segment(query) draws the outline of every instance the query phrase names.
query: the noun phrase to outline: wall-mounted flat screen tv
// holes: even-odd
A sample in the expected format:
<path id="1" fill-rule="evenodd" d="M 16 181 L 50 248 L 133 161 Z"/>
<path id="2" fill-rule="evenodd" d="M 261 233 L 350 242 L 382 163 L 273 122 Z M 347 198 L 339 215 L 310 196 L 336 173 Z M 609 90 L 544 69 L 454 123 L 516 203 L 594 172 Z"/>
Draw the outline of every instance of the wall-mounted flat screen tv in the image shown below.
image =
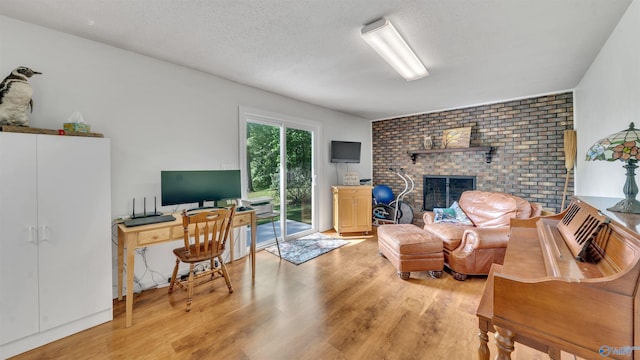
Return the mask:
<path id="1" fill-rule="evenodd" d="M 337 141 L 331 141 L 331 163 L 360 163 L 361 142 Z"/>
<path id="2" fill-rule="evenodd" d="M 161 202 L 163 206 L 194 203 L 198 203 L 198 207 L 204 207 L 204 201 L 214 201 L 216 207 L 219 200 L 236 199 L 241 198 L 241 185 L 240 170 L 168 170 L 166 171 L 161 171 Z"/>

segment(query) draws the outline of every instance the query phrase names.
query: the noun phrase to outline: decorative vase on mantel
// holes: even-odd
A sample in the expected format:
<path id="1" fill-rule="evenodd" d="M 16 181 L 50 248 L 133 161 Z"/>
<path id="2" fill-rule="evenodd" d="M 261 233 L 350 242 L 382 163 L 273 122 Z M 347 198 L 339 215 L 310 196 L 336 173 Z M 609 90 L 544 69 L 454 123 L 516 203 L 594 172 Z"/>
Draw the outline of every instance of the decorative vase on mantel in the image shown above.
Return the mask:
<path id="1" fill-rule="evenodd" d="M 425 134 L 423 142 L 423 148 L 426 150 L 431 150 L 433 146 L 432 136 L 426 136 Z"/>

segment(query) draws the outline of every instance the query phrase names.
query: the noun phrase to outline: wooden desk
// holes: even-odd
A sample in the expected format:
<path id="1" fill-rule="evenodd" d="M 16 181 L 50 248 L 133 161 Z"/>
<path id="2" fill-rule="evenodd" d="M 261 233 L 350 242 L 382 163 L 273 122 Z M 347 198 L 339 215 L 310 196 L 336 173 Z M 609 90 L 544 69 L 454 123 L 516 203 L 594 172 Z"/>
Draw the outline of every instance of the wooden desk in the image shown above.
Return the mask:
<path id="1" fill-rule="evenodd" d="M 126 247 L 126 256 L 128 269 L 126 283 L 126 327 L 132 326 L 133 308 L 133 300 L 135 249 L 183 238 L 182 217 L 181 213 L 174 213 L 175 221 L 132 227 L 128 227 L 123 224 L 118 224 L 118 300 L 122 300 L 123 290 L 124 252 Z M 257 230 L 255 210 L 246 210 L 248 211 L 236 212 L 233 221 L 233 228 L 248 225 L 251 227 L 251 240 L 250 253 L 252 272 L 252 278 L 255 278 L 255 268 L 256 236 Z M 234 250 L 234 232 L 232 231 L 229 238 L 230 258 L 233 262 Z"/>

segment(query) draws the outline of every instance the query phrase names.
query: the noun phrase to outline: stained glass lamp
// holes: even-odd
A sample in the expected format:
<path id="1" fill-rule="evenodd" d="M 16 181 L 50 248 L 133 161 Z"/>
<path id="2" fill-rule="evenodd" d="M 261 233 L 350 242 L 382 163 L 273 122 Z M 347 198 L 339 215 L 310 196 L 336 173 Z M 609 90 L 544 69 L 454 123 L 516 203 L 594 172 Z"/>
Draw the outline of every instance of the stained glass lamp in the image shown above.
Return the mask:
<path id="1" fill-rule="evenodd" d="M 611 135 L 598 141 L 588 149 L 586 160 L 599 160 L 614 161 L 619 160 L 627 163 L 623 166 L 626 170 L 626 180 L 623 189 L 625 198 L 612 207 L 606 210 L 627 213 L 640 213 L 640 202 L 635 198 L 638 193 L 638 188 L 635 179 L 635 170 L 638 166 L 637 163 L 640 158 L 640 131 L 634 128 L 634 123 L 631 123 L 628 129 Z"/>

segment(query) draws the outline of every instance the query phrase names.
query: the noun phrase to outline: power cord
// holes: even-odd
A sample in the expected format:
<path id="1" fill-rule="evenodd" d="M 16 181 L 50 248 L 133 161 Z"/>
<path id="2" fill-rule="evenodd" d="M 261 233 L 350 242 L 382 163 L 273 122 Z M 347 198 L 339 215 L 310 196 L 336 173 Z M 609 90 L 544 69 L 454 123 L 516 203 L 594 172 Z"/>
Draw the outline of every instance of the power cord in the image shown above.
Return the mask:
<path id="1" fill-rule="evenodd" d="M 136 249 L 136 254 L 142 257 L 145 268 L 143 275 L 141 277 L 137 277 L 134 272 L 134 287 L 133 292 L 137 294 L 145 290 L 156 288 L 160 285 L 153 276 L 153 273 L 163 275 L 149 268 L 146 256 L 147 247 L 143 247 L 145 248 Z M 118 245 L 117 238 L 117 226 L 121 221 L 121 219 L 115 219 L 112 223 L 112 243 L 117 250 Z M 145 277 L 147 273 L 151 273 L 151 278 L 154 283 L 154 285 L 146 287 L 147 288 L 143 287 L 141 280 Z M 123 262 L 123 274 L 125 277 L 128 272 L 128 267 L 126 262 Z M 126 284 L 123 284 L 123 292 L 126 293 Z M 117 284 L 113 285 L 114 290 L 117 290 Z"/>
<path id="2" fill-rule="evenodd" d="M 151 276 L 151 280 L 155 284 L 146 288 L 142 288 L 141 283 L 137 282 L 141 289 L 141 291 L 157 288 L 159 284 L 154 277 L 154 274 L 163 275 L 159 272 L 154 270 L 149 267 L 146 255 L 148 247 L 144 247 L 142 248 L 136 249 L 136 253 L 141 256 L 145 269 L 141 277 L 141 279 L 145 277 L 148 272 Z M 135 282 L 135 274 L 134 276 L 134 284 Z"/>

